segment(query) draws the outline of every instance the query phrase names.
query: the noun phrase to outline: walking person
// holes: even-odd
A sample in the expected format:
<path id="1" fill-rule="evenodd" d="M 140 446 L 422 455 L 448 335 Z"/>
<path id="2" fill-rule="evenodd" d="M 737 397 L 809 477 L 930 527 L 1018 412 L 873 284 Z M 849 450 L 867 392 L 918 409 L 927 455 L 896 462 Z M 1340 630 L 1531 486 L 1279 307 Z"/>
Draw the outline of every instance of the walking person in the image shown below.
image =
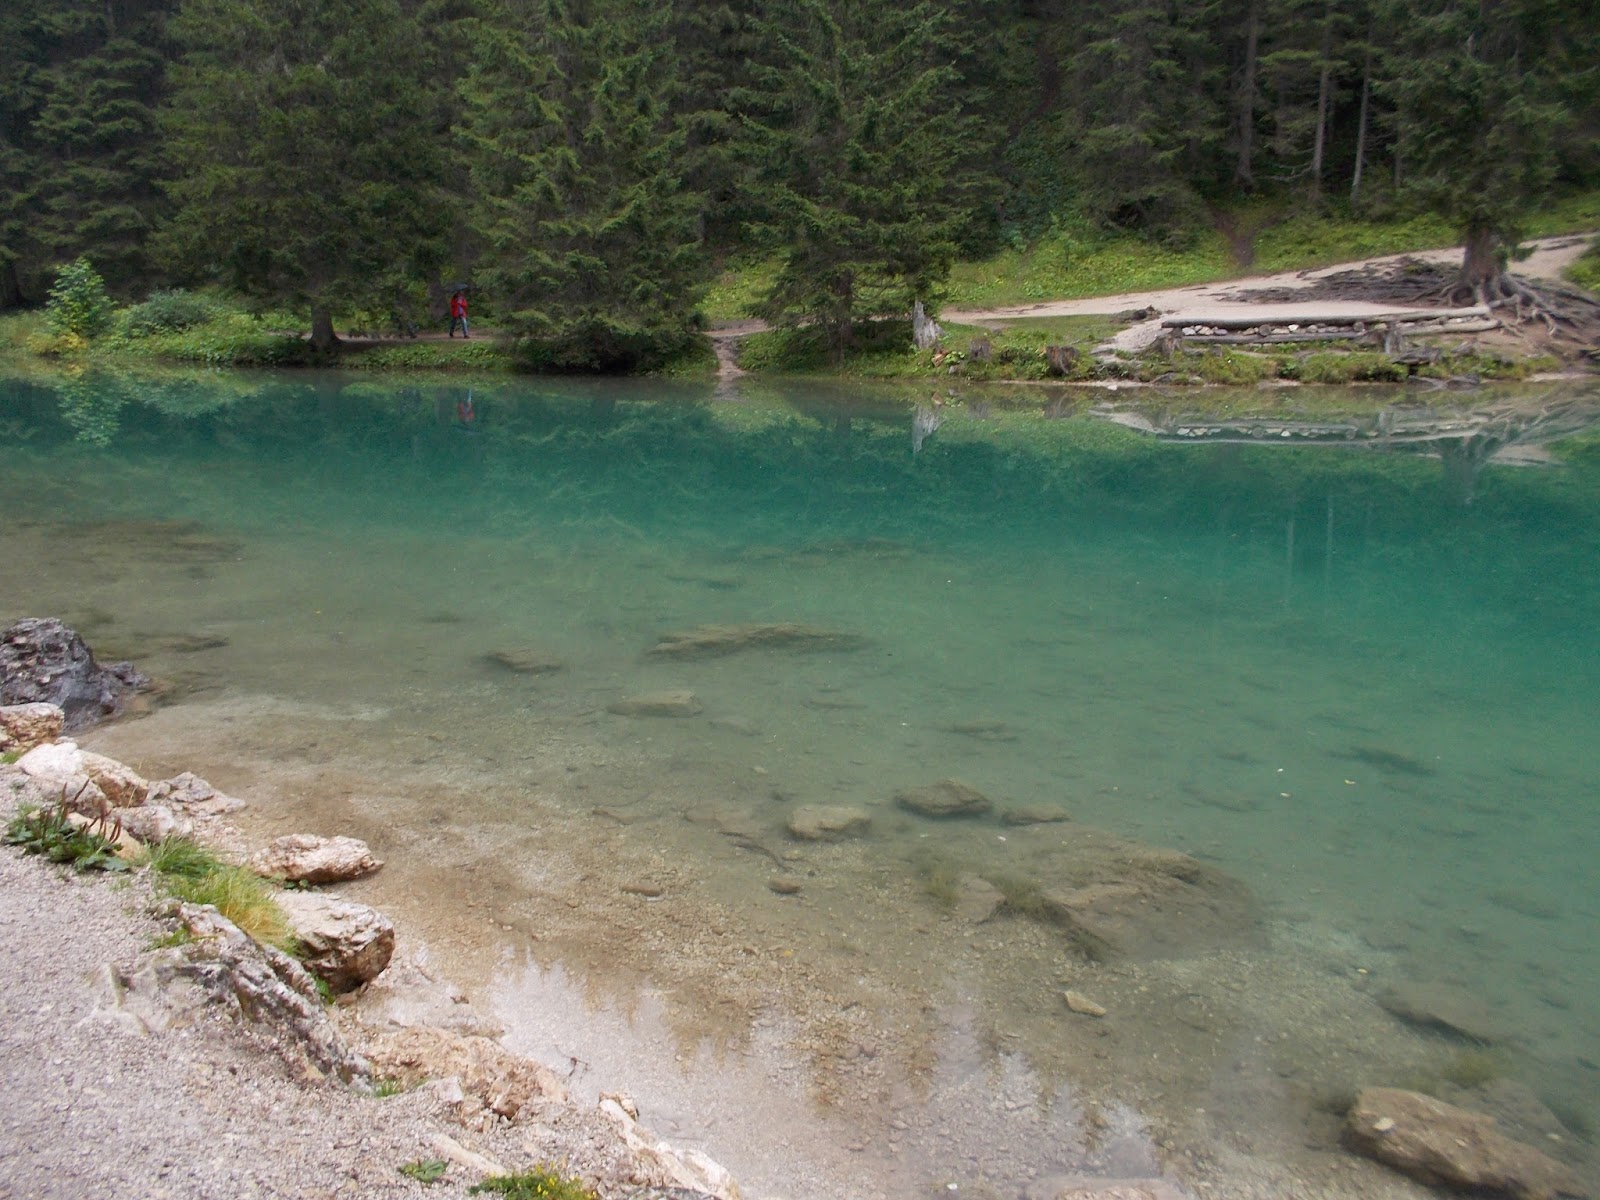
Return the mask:
<path id="1" fill-rule="evenodd" d="M 464 290 L 457 290 L 452 295 L 450 301 L 450 317 L 449 336 L 453 339 L 458 322 L 464 339 L 469 337 L 467 314 L 467 300 Z"/>

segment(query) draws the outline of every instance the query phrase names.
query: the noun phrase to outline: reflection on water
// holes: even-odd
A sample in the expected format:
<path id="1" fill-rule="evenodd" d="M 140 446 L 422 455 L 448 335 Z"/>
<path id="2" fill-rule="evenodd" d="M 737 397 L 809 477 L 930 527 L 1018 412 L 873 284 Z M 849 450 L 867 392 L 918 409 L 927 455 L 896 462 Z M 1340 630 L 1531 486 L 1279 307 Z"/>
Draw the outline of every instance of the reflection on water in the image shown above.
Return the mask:
<path id="1" fill-rule="evenodd" d="M 1510 1127 L 1582 1161 L 1600 1111 L 1600 962 L 1593 751 L 1600 720 L 1600 469 L 1581 450 L 1561 469 L 1497 465 L 1588 424 L 1597 399 L 1561 389 L 1518 393 L 1431 450 L 1413 411 L 1344 437 L 1321 396 L 1299 434 L 1194 423 L 1161 398 L 1139 418 L 1184 446 L 1082 414 L 1086 401 L 924 408 L 842 392 L 520 384 L 406 389 L 334 379 L 210 376 L 147 382 L 4 385 L 0 618 L 60 613 L 109 656 L 132 656 L 174 688 L 156 714 L 96 734 L 98 746 L 273 797 L 260 830 L 315 821 L 370 837 L 392 865 L 366 890 L 423 929 L 434 952 L 486 977 L 515 1038 L 591 1061 L 627 1027 L 639 1040 L 633 1082 L 660 1121 L 774 1191 L 805 1161 L 893 1196 L 944 1180 L 1014 1194 L 1024 1180 L 1064 1173 L 1174 1175 L 1251 1194 L 1409 1195 L 1377 1168 L 1342 1166 L 1337 1115 L 1357 1086 L 1413 1085 L 1499 1112 Z M 718 1139 L 707 1113 L 759 1087 L 821 1109 L 819 1140 Z M 662 637 L 709 625 L 769 628 L 767 643 L 701 656 L 647 653 Z M 928 817 L 894 797 L 960 779 L 990 802 L 978 816 Z M 819 810 L 858 810 L 867 831 L 836 841 L 796 837 Z M 694 716 L 617 716 L 618 701 L 686 689 Z M 848 636 L 777 643 L 791 622 Z M 653 1077 L 636 1063 L 670 1058 L 683 1069 Z M 1069 1008 L 1068 989 L 1107 1012 Z"/>

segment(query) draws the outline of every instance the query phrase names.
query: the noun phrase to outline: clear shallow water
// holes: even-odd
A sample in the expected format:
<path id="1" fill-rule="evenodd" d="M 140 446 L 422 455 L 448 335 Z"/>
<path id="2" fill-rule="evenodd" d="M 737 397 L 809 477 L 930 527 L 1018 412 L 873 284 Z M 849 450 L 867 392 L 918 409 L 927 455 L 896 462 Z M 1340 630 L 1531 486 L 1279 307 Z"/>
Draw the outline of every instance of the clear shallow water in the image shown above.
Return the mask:
<path id="1" fill-rule="evenodd" d="M 1472 1003 L 1499 1040 L 1487 1070 L 1522 1082 L 1576 1127 L 1600 1120 L 1595 764 L 1600 708 L 1600 467 L 1481 469 L 1469 505 L 1439 459 L 1338 449 L 1168 444 L 1089 418 L 954 407 L 914 455 L 910 408 L 817 389 L 711 396 L 708 388 L 516 384 L 410 389 L 335 380 L 233 376 L 134 384 L 1 385 L 0 618 L 59 612 L 107 656 L 130 655 L 178 686 L 168 707 L 105 733 L 106 744 L 272 791 L 286 810 L 372 830 L 391 856 L 385 900 L 414 906 L 437 954 L 566 964 L 610 1010 L 655 987 L 681 1045 L 787 1046 L 812 1101 L 885 1123 L 851 1159 L 867 1178 L 987 1179 L 1003 1194 L 1031 1172 L 1150 1169 L 1233 1181 L 1284 1170 L 1338 1191 L 1329 1110 L 1356 1085 L 1465 1080 L 1469 1046 L 1402 1024 L 1374 1002 L 1383 986 L 1421 981 Z M 1259 942 L 1155 963 L 1086 964 L 1050 925 L 1011 914 L 968 927 L 927 894 L 930 863 L 1047 886 L 1081 827 L 1184 851 L 1244 882 L 1261 901 Z M 659 662 L 642 656 L 661 634 L 710 622 L 806 622 L 864 637 L 862 650 Z M 892 793 L 953 775 L 996 800 L 1070 814 L 1070 825 L 927 822 L 894 809 Z M 866 805 L 876 824 L 861 841 L 813 848 L 785 836 L 787 814 L 803 803 Z M 629 720 L 604 712 L 623 694 L 692 687 L 705 711 L 691 720 Z M 485 662 L 486 653 L 523 646 L 566 664 L 552 675 L 518 676 Z M 1058 1001 L 1063 984 L 1093 992 L 1113 1013 L 1091 1032 Z M 797 898 L 767 890 L 774 872 L 803 884 Z M 686 1115 L 686 1132 L 731 1156 Z M 520 995 L 500 967 L 502 1008 Z M 663 888 L 659 903 L 618 883 Z"/>

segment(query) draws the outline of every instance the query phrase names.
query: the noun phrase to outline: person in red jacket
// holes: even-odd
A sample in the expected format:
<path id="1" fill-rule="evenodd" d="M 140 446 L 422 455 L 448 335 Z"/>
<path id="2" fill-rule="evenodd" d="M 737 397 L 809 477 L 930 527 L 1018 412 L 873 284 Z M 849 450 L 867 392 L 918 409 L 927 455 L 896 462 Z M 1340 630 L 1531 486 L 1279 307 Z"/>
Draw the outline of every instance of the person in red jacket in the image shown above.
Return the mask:
<path id="1" fill-rule="evenodd" d="M 463 338 L 468 338 L 467 301 L 464 291 L 458 290 L 452 294 L 450 301 L 450 319 L 449 336 L 453 338 L 458 322 L 461 329 Z"/>

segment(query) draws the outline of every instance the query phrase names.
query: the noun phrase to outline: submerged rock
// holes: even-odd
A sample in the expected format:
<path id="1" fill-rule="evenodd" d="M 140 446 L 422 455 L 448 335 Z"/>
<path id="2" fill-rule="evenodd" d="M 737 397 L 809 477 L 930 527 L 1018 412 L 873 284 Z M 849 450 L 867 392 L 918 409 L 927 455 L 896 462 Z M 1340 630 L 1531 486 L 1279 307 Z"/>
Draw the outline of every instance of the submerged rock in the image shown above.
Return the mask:
<path id="1" fill-rule="evenodd" d="M 757 648 L 799 650 L 855 650 L 866 644 L 861 636 L 799 623 L 780 623 L 714 624 L 702 625 L 690 630 L 665 634 L 646 652 L 646 656 L 680 659 L 722 656 Z"/>
<path id="2" fill-rule="evenodd" d="M 1583 1197 L 1589 1195 L 1570 1169 L 1537 1149 L 1503 1135 L 1492 1117 L 1464 1110 L 1420 1093 L 1388 1088 L 1363 1088 L 1349 1112 L 1344 1127 L 1345 1141 L 1352 1149 L 1429 1185 L 1455 1187 L 1523 1200 L 1553 1200 L 1557 1197 Z"/>
<path id="3" fill-rule="evenodd" d="M 1184 957 L 1248 940 L 1258 929 L 1254 898 L 1243 883 L 1182 853 L 1085 832 L 1076 838 L 1073 883 L 1043 887 L 1031 907 L 1044 919 L 1062 928 L 1080 951 L 1095 961 Z"/>
<path id="4" fill-rule="evenodd" d="M 837 840 L 865 833 L 871 826 L 871 815 L 864 809 L 848 806 L 803 805 L 795 808 L 790 814 L 787 827 L 790 834 L 797 839 L 810 841 Z"/>
<path id="5" fill-rule="evenodd" d="M 607 711 L 615 715 L 634 717 L 692 717 L 703 711 L 703 706 L 693 692 L 687 689 L 675 689 L 657 692 L 632 695 L 618 700 L 607 706 Z"/>
<path id="6" fill-rule="evenodd" d="M 485 656 L 488 662 L 516 673 L 534 675 L 558 672 L 565 669 L 565 662 L 536 649 L 524 647 L 493 651 Z"/>
<path id="7" fill-rule="evenodd" d="M 81 730 L 120 714 L 130 696 L 151 686 L 149 679 L 128 662 L 99 664 L 81 637 L 57 618 L 28 618 L 15 623 L 0 635 L 0 705 L 39 703 L 56 704 L 63 712 L 63 729 L 69 733 Z"/>
<path id="8" fill-rule="evenodd" d="M 894 800 L 900 807 L 924 816 L 938 817 L 977 816 L 991 811 L 993 802 L 971 785 L 952 779 L 945 779 L 926 787 L 901 790 L 895 794 Z"/>
<path id="9" fill-rule="evenodd" d="M 1470 993 L 1444 983 L 1399 981 L 1382 990 L 1375 999 L 1382 1008 L 1407 1023 L 1487 1045 L 1505 1040 L 1506 1031 L 1482 1002 Z"/>

